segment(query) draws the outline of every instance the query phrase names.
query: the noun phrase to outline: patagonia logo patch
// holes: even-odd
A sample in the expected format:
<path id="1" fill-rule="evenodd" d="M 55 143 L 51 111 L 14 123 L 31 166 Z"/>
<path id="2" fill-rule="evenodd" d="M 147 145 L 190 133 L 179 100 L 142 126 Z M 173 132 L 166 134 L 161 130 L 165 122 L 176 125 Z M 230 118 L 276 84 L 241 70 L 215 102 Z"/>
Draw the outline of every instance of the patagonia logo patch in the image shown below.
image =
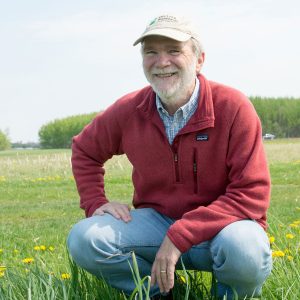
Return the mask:
<path id="1" fill-rule="evenodd" d="M 197 134 L 196 137 L 196 141 L 208 141 L 209 139 L 209 138 L 208 134 Z"/>

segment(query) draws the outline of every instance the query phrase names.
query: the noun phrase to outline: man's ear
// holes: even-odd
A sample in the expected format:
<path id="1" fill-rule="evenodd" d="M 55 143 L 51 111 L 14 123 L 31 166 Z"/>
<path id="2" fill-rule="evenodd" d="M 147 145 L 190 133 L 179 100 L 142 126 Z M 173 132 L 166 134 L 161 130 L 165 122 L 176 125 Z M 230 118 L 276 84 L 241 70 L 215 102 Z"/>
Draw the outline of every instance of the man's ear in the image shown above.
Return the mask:
<path id="1" fill-rule="evenodd" d="M 199 56 L 197 60 L 196 71 L 197 74 L 199 74 L 201 70 L 205 60 L 205 54 L 203 51 Z"/>

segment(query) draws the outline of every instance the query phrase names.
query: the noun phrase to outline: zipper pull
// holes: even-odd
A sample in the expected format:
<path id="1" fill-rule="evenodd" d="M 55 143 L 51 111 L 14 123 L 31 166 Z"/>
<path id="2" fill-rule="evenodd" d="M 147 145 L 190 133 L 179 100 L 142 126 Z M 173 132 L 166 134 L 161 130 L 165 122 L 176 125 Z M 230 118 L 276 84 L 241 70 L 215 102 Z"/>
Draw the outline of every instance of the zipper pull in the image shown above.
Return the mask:
<path id="1" fill-rule="evenodd" d="M 195 161 L 194 161 L 193 165 L 193 169 L 194 173 L 197 173 L 197 165 Z"/>
<path id="2" fill-rule="evenodd" d="M 178 162 L 178 154 L 176 153 L 174 153 L 174 161 L 177 162 Z"/>

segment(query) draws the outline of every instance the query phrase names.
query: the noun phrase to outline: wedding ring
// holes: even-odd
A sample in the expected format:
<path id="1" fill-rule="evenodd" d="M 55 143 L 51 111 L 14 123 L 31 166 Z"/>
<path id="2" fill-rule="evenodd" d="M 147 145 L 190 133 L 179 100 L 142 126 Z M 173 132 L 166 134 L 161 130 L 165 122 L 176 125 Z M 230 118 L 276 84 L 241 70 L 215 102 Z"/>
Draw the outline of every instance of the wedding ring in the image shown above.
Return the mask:
<path id="1" fill-rule="evenodd" d="M 163 273 L 166 273 L 166 270 L 162 270 L 159 272 Z"/>

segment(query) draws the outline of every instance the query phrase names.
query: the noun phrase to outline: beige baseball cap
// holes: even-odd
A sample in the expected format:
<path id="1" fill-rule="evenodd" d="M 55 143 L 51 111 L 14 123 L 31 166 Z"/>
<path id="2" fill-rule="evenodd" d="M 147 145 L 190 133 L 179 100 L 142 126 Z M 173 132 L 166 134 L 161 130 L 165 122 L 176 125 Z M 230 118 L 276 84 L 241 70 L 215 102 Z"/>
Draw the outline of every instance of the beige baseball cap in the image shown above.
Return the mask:
<path id="1" fill-rule="evenodd" d="M 188 21 L 182 18 L 170 15 L 162 15 L 152 20 L 146 28 L 142 35 L 134 42 L 133 46 L 135 46 L 139 43 L 143 41 L 145 37 L 150 36 L 156 35 L 166 37 L 182 42 L 188 41 L 191 38 L 196 38 L 199 42 L 198 34 L 192 24 Z"/>

